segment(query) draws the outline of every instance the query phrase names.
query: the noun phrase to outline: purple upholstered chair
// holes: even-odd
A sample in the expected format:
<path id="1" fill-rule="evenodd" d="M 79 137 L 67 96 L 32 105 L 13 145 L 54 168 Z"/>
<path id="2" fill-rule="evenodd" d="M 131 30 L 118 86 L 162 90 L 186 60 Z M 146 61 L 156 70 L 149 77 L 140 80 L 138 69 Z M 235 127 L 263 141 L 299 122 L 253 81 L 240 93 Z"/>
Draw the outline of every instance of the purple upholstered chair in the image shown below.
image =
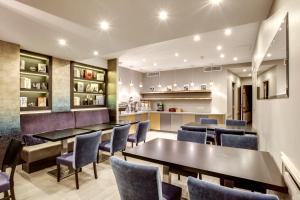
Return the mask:
<path id="1" fill-rule="evenodd" d="M 22 142 L 14 139 L 11 139 L 5 154 L 1 169 L 0 176 L 0 193 L 4 193 L 4 199 L 10 199 L 15 200 L 14 185 L 14 177 L 15 169 L 19 161 L 21 150 L 22 152 Z M 6 168 L 11 168 L 11 171 L 9 176 L 6 172 L 5 174 Z"/>
<path id="2" fill-rule="evenodd" d="M 254 150 L 258 150 L 258 141 L 257 136 L 253 135 L 236 135 L 226 134 L 222 134 L 221 137 L 221 146 L 225 146 L 230 147 L 247 149 Z"/>
<path id="3" fill-rule="evenodd" d="M 57 180 L 59 183 L 60 179 L 60 165 L 64 165 L 70 167 L 71 167 L 75 170 L 75 174 L 76 188 L 79 189 L 78 173 L 82 168 L 83 167 L 93 162 L 94 174 L 96 180 L 97 178 L 96 161 L 101 132 L 99 130 L 98 132 L 94 132 L 89 134 L 80 135 L 75 138 L 74 147 L 74 152 L 62 155 L 56 158 L 57 168 Z"/>
<path id="4" fill-rule="evenodd" d="M 130 128 L 130 126 L 128 123 L 127 125 L 119 126 L 114 128 L 111 135 L 111 139 L 109 141 L 105 141 L 101 142 L 99 146 L 99 150 L 105 151 L 110 153 L 111 156 L 113 156 L 115 152 L 122 151 L 124 151 L 126 148 L 128 136 Z M 98 154 L 97 160 L 99 163 L 99 152 Z M 126 160 L 126 158 L 124 155 L 124 159 Z"/>
<path id="5" fill-rule="evenodd" d="M 143 141 L 145 142 L 148 130 L 149 130 L 150 122 L 148 119 L 147 121 L 139 122 L 137 126 L 136 133 L 128 136 L 128 141 L 132 143 L 132 148 L 135 142 L 137 147 L 139 142 L 143 142 Z"/>
<path id="6" fill-rule="evenodd" d="M 241 200 L 278 200 L 278 197 L 272 195 L 268 195 L 257 193 L 228 188 L 210 183 L 190 177 L 189 177 L 187 182 L 188 186 L 189 198 L 191 200 Z"/>
<path id="7" fill-rule="evenodd" d="M 226 121 L 226 125 L 231 126 L 246 126 L 247 122 L 243 120 L 233 120 L 227 119 Z"/>
<path id="8" fill-rule="evenodd" d="M 156 167 L 139 165 L 127 162 L 122 160 L 115 157 L 111 157 L 111 164 L 116 180 L 119 192 L 121 199 L 126 200 L 164 200 L 162 199 L 171 200 L 180 200 L 181 198 L 182 189 L 176 186 L 162 182 L 161 183 L 159 169 Z"/>

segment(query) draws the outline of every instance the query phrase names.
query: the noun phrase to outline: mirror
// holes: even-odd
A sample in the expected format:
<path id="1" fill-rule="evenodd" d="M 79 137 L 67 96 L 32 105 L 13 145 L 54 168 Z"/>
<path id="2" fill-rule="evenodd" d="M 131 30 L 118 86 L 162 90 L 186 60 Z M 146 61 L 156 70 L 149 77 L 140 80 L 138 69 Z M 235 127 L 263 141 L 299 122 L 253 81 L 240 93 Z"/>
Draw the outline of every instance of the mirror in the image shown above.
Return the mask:
<path id="1" fill-rule="evenodd" d="M 283 21 L 267 52 L 262 63 L 259 68 L 257 72 L 257 99 L 271 99 L 284 98 L 288 98 L 289 94 L 289 69 L 288 38 L 288 14 Z"/>

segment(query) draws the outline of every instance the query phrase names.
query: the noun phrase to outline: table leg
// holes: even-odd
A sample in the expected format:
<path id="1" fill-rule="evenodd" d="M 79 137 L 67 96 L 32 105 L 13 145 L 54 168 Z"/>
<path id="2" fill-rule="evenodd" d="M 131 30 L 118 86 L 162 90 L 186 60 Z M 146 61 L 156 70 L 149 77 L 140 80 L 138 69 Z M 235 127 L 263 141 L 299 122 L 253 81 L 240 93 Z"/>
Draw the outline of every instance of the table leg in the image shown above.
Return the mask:
<path id="1" fill-rule="evenodd" d="M 169 172 L 169 167 L 167 166 L 163 166 L 163 181 L 167 183 L 171 184 L 171 174 Z"/>
<path id="2" fill-rule="evenodd" d="M 68 145 L 67 138 L 66 140 L 62 140 L 61 143 L 61 155 L 68 153 Z"/>

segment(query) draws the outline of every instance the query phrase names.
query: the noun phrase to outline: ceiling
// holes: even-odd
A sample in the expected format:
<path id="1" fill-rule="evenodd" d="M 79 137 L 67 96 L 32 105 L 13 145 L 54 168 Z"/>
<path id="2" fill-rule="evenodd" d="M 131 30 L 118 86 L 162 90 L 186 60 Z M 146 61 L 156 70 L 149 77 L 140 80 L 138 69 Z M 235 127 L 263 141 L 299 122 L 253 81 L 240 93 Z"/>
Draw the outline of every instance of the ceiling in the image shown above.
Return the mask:
<path id="1" fill-rule="evenodd" d="M 252 23 L 235 27 L 231 27 L 232 32 L 232 36 L 225 36 L 223 29 L 215 31 L 200 34 L 201 40 L 197 42 L 193 41 L 193 36 L 189 36 L 163 42 L 144 46 L 108 55 L 108 57 L 119 57 L 120 65 L 121 66 L 144 72 L 171 70 L 175 68 L 184 68 L 201 67 L 215 65 L 223 65 L 237 63 L 251 62 L 252 58 L 253 50 L 259 26 L 259 23 Z M 222 50 L 218 51 L 216 47 L 220 45 L 222 46 Z M 236 61 L 232 60 L 235 56 L 239 59 Z M 175 56 L 175 52 L 180 55 Z M 219 57 L 224 54 L 224 58 Z"/>
<path id="2" fill-rule="evenodd" d="M 99 59 L 112 55 L 116 52 L 122 52 L 126 50 L 143 46 L 186 37 L 198 33 L 205 33 L 223 29 L 227 27 L 234 27 L 245 24 L 257 22 L 266 18 L 274 0 L 253 0 L 249 1 L 233 0 L 225 0 L 219 7 L 212 7 L 207 0 L 188 1 L 176 0 L 91 0 L 48 0 L 11 0 L 9 1 L 0 1 L 0 18 L 1 22 L 0 31 L 0 39 L 20 44 L 22 48 L 59 57 L 78 61 L 83 60 Z M 170 18 L 165 22 L 158 21 L 157 14 L 161 9 L 165 9 L 169 12 Z M 104 19 L 110 22 L 112 27 L 108 32 L 104 32 L 99 29 L 99 22 Z M 58 38 L 63 38 L 67 40 L 68 45 L 65 47 L 60 47 L 57 43 Z M 93 53 L 96 49 L 100 54 L 96 59 Z"/>

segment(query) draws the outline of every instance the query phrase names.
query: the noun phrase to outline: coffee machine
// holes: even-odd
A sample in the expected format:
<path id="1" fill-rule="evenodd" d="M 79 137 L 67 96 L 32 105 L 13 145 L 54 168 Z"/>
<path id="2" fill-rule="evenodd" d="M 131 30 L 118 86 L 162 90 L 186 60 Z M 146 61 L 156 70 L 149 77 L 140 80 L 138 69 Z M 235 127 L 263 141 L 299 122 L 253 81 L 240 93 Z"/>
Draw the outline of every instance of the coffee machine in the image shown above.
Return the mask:
<path id="1" fill-rule="evenodd" d="M 163 103 L 159 102 L 161 103 L 157 103 L 157 111 L 164 111 L 164 107 Z"/>

